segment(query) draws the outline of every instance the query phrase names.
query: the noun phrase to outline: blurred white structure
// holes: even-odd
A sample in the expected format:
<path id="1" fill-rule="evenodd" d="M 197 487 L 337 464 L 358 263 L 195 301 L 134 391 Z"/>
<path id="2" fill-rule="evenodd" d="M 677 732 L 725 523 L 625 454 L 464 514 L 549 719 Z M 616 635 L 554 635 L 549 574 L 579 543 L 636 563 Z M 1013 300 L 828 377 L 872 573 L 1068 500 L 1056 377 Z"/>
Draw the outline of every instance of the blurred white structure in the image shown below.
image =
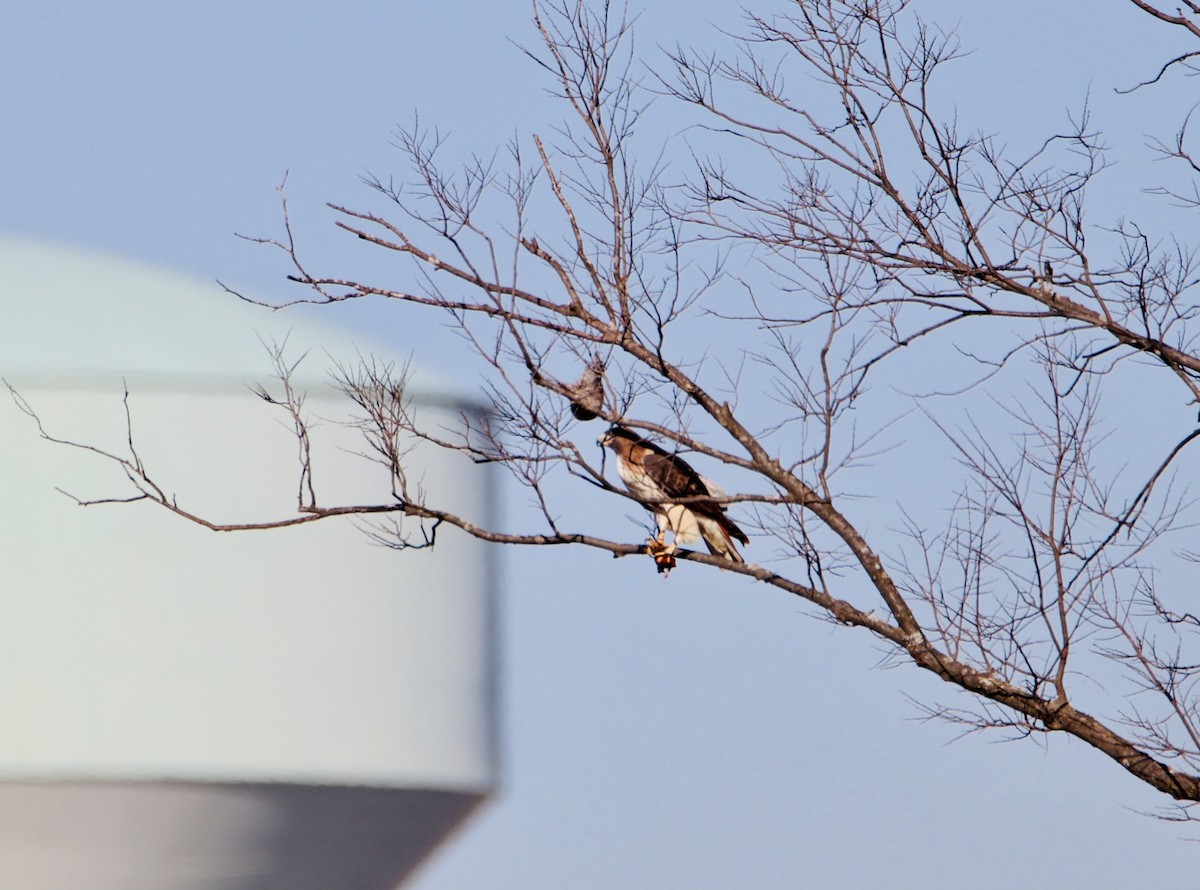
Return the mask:
<path id="1" fill-rule="evenodd" d="M 5 400 L 0 414 L 0 887 L 32 890 L 389 890 L 483 800 L 495 783 L 493 570 L 489 549 L 450 529 L 435 549 L 400 553 L 372 544 L 352 520 L 329 520 L 279 531 L 216 534 L 148 504 L 78 507 L 55 487 L 87 499 L 128 494 L 120 469 L 91 454 L 42 441 L 32 422 Z M 298 475 L 295 442 L 280 411 L 255 397 L 247 384 L 271 381 L 270 360 L 259 338 L 287 340 L 289 355 L 315 348 L 298 373 L 314 417 L 315 487 L 323 505 L 379 502 L 388 493 L 386 471 L 359 456 L 361 439 L 341 424 L 349 405 L 327 388 L 327 356 L 354 361 L 351 338 L 299 318 L 240 303 L 218 289 L 105 257 L 28 242 L 0 241 L 4 322 L 0 329 L 0 372 L 35 408 L 51 433 L 127 453 L 122 378 L 127 380 L 137 454 L 183 507 L 221 522 L 281 518 L 294 512 Z M 469 461 L 418 449 L 412 458 L 430 495 L 476 515 L 488 514 L 487 480 Z M 426 420 L 454 424 L 464 406 L 445 396 L 422 404 Z"/>

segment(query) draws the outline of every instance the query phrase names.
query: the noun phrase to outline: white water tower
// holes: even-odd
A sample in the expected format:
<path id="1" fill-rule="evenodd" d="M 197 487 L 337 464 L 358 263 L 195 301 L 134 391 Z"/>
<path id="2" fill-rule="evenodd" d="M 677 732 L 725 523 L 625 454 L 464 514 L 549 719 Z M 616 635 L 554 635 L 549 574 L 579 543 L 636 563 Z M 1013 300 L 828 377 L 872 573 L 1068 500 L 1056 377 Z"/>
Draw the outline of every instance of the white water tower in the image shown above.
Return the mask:
<path id="1" fill-rule="evenodd" d="M 0 888 L 16 890 L 390 890 L 479 805 L 496 783 L 493 551 L 464 535 L 442 529 L 436 549 L 398 553 L 372 543 L 354 521 L 330 520 L 278 531 L 214 533 L 145 503 L 79 507 L 54 488 L 91 498 L 127 495 L 119 469 L 92 454 L 47 443 L 13 404 L 0 405 L 0 816 Z M 328 387 L 325 354 L 353 362 L 356 343 L 325 326 L 240 303 L 211 286 L 89 253 L 12 240 L 0 242 L 0 372 L 38 412 L 50 433 L 124 453 L 128 451 L 122 393 L 126 381 L 137 455 L 183 507 L 220 521 L 265 520 L 294 512 L 298 469 L 295 444 L 278 411 L 255 397 L 247 386 L 270 381 L 270 364 L 259 338 L 287 340 L 290 354 L 315 349 L 298 374 L 313 417 L 316 495 L 323 504 L 379 502 L 388 493 L 386 471 L 362 457 L 358 433 L 340 424 L 349 406 Z M 431 499 L 486 519 L 491 503 L 486 475 L 466 459 L 418 447 L 411 458 Z M 427 423 L 453 425 L 471 406 L 431 391 L 415 399 Z"/>

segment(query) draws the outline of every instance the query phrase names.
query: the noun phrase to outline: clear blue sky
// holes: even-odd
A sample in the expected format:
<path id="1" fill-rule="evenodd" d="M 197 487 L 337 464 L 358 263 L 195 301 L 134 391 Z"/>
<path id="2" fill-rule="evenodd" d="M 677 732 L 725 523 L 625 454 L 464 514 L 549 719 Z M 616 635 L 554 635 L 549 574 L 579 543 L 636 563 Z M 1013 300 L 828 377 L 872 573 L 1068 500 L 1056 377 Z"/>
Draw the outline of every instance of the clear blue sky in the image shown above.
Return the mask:
<path id="1" fill-rule="evenodd" d="M 801 603 L 744 581 L 684 565 L 665 583 L 635 561 L 557 550 L 507 553 L 505 566 L 504 786 L 500 794 L 416 879 L 418 890 L 461 888 L 589 888 L 1002 887 L 1183 887 L 1197 884 L 1197 848 L 1186 829 L 1138 814 L 1164 802 L 1077 742 L 993 744 L 986 736 L 958 740 L 949 726 L 922 723 L 906 695 L 929 700 L 939 683 L 910 669 L 878 670 L 882 650 L 870 637 L 813 620 Z M 0 231 L 84 244 L 272 295 L 288 293 L 280 261 L 232 235 L 277 233 L 276 187 L 287 170 L 297 230 L 321 259 L 350 264 L 362 253 L 332 229 L 324 200 L 352 203 L 367 196 L 358 179 L 364 171 L 402 173 L 389 133 L 415 113 L 453 133 L 459 145 L 485 152 L 515 131 L 546 130 L 558 115 L 531 66 L 508 40 L 533 42 L 526 3 L 450 0 L 440 3 L 212 2 L 204 4 L 12 1 L 0 13 L 5 48 L 0 58 Z M 1017 144 L 1042 138 L 1090 93 L 1101 125 L 1116 106 L 1111 87 L 1129 85 L 1186 45 L 1120 0 L 1015 0 L 1002 4 L 926 3 L 935 21 L 960 24 L 964 46 L 977 49 L 956 80 L 962 119 Z M 645 16 L 640 44 L 649 58 L 656 43 L 720 41 L 707 24 L 737 21 L 717 0 L 659 0 Z M 357 316 L 427 366 L 452 374 L 445 347 L 457 343 L 433 320 L 399 323 L 385 312 L 366 308 Z M 1125 102 L 1109 141 L 1119 153 L 1140 151 L 1164 93 Z"/>

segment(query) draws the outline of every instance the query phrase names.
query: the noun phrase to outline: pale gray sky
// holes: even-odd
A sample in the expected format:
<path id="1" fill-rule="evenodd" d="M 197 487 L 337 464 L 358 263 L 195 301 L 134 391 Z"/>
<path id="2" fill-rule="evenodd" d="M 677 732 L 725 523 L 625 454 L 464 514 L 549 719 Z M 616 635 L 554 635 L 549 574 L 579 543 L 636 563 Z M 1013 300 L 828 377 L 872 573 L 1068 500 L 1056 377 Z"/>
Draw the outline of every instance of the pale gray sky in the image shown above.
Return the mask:
<path id="1" fill-rule="evenodd" d="M 419 876 L 417 890 L 792 887 L 1179 887 L 1196 885 L 1196 833 L 1139 814 L 1164 802 L 1078 742 L 996 744 L 978 735 L 951 744 L 952 728 L 920 722 L 907 696 L 930 701 L 941 685 L 911 669 L 877 670 L 882 650 L 870 637 L 813 620 L 801 603 L 747 582 L 684 565 L 666 583 L 635 561 L 559 549 L 505 554 L 504 788 Z M 273 295 L 288 294 L 282 262 L 232 235 L 278 233 L 275 187 L 287 171 L 296 226 L 316 257 L 333 264 L 378 263 L 333 229 L 322 202 L 365 199 L 362 172 L 402 172 L 389 132 L 414 116 L 453 133 L 457 145 L 487 153 L 513 131 L 546 130 L 559 115 L 531 66 L 509 41 L 533 42 L 526 2 L 213 2 L 202 4 L 16 1 L 0 13 L 5 49 L 0 55 L 0 231 L 85 245 Z M 1131 101 L 1111 92 L 1153 74 L 1163 60 L 1188 46 L 1121 0 L 960 4 L 921 4 L 942 25 L 960 19 L 963 45 L 974 50 L 951 87 L 963 121 L 1019 146 L 1037 144 L 1088 98 L 1117 158 L 1140 158 L 1147 133 L 1169 135 L 1174 119 L 1162 116 L 1188 82 L 1179 79 Z M 652 61 L 656 44 L 721 42 L 708 23 L 735 24 L 727 4 L 709 0 L 662 0 L 644 15 L 640 49 Z M 368 326 L 434 370 L 453 374 L 455 340 L 434 317 L 395 324 L 386 307 L 359 307 L 345 322 Z M 1135 188 L 1122 188 L 1119 164 L 1109 175 L 1120 201 L 1141 202 Z"/>

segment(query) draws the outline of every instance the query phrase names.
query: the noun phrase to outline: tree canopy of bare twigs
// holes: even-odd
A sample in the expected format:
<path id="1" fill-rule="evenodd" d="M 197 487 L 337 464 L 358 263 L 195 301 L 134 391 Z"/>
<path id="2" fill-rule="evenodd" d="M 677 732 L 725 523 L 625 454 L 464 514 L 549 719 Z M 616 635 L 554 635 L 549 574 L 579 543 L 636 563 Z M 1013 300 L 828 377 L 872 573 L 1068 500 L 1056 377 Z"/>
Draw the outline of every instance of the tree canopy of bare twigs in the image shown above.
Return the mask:
<path id="1" fill-rule="evenodd" d="M 801 0 L 747 15 L 742 32 L 703 52 L 680 46 L 643 56 L 632 41 L 636 18 L 602 0 L 533 0 L 533 41 L 525 51 L 564 108 L 563 121 L 465 164 L 447 163 L 441 134 L 418 124 L 396 135 L 410 175 L 366 180 L 374 195 L 365 208 L 331 204 L 343 232 L 411 264 L 395 280 L 373 281 L 311 269 L 284 210 L 283 236 L 259 240 L 286 253 L 299 303 L 379 298 L 450 320 L 489 368 L 490 416 L 454 431 L 424 429 L 405 396 L 405 375 L 375 361 L 338 371 L 343 391 L 357 404 L 370 454 L 388 467 L 393 483 L 374 505 L 321 505 L 308 484 L 306 417 L 283 354 L 274 355 L 283 393 L 260 392 L 294 424 L 304 467 L 297 514 L 265 525 L 285 525 L 347 514 L 396 514 L 425 522 L 379 529 L 393 547 L 429 546 L 442 523 L 503 545 L 576 545 L 641 559 L 650 549 L 636 524 L 617 534 L 572 524 L 572 499 L 606 497 L 617 515 L 637 513 L 640 504 L 605 465 L 595 437 L 615 423 L 717 475 L 727 491 L 707 491 L 751 535 L 745 562 L 681 549 L 679 571 L 725 570 L 729 585 L 747 579 L 805 600 L 816 614 L 882 639 L 894 658 L 931 672 L 965 695 L 928 712 L 973 730 L 1072 735 L 1187 809 L 1200 799 L 1200 614 L 1191 591 L 1172 584 L 1197 558 L 1186 541 L 1197 511 L 1185 479 L 1193 458 L 1200 385 L 1194 248 L 1133 219 L 1096 218 L 1088 206 L 1108 167 L 1102 127 L 1084 110 L 1019 155 L 965 111 L 937 99 L 963 51 L 953 30 L 922 19 L 920 3 L 897 0 Z M 530 492 L 537 514 L 522 528 L 495 528 L 446 510 L 410 483 L 407 450 L 417 438 L 505 468 Z M 1183 107 L 1173 137 L 1157 141 L 1171 182 L 1143 184 L 1167 201 L 1200 206 L 1200 193 L 1177 185 L 1200 170 L 1190 150 L 1192 112 Z M 134 495 L 220 529 L 176 503 L 129 444 L 131 455 L 103 452 L 126 469 Z M 1200 40 L 1200 9 L 1130 1 L 1173 34 Z M 1155 425 L 1114 435 L 1126 400 L 1158 400 L 1175 413 Z M 642 134 L 665 107 L 691 121 L 669 149 Z M 1175 69 L 1190 69 L 1199 50 L 1169 58 L 1133 90 L 1161 90 Z M 872 501 L 896 502 L 901 534 L 874 521 Z"/>

